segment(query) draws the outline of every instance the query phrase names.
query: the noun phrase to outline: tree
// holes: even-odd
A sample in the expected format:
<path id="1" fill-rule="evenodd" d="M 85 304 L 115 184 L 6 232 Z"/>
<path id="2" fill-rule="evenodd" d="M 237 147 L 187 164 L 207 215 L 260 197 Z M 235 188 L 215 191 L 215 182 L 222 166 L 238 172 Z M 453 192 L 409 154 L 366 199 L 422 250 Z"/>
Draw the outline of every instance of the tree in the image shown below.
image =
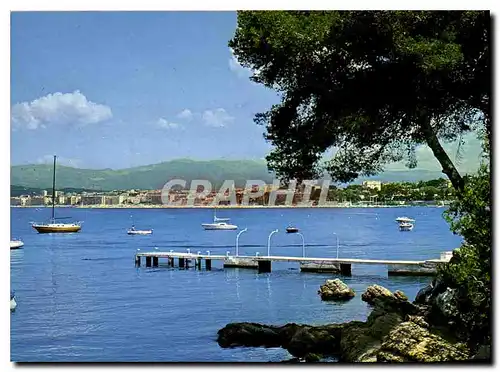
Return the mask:
<path id="1" fill-rule="evenodd" d="M 491 339 L 491 203 L 491 183 L 489 165 L 484 162 L 476 175 L 466 177 L 464 190 L 458 194 L 456 199 L 445 214 L 453 232 L 464 237 L 464 245 L 453 254 L 457 256 L 441 268 L 440 273 L 449 287 L 458 288 L 458 310 L 456 317 L 457 328 L 468 341 L 472 348 L 476 348 L 480 344 L 489 343 Z"/>
<path id="2" fill-rule="evenodd" d="M 428 145 L 455 188 L 464 189 L 463 179 L 441 145 L 441 141 L 461 139 L 462 135 L 474 129 L 474 123 L 481 123 L 486 133 L 490 136 L 490 59 L 489 50 L 490 12 L 456 11 L 238 11 L 238 27 L 229 45 L 240 63 L 255 71 L 251 79 L 279 92 L 282 101 L 266 112 L 257 114 L 254 121 L 267 127 L 266 137 L 275 147 L 267 157 L 268 166 L 284 179 L 304 179 L 316 177 L 327 171 L 336 182 L 350 182 L 360 175 L 369 176 L 382 171 L 385 164 L 406 159 L 409 167 L 416 167 L 415 146 L 422 144 Z M 334 158 L 322 164 L 322 155 L 332 147 L 337 149 Z"/>

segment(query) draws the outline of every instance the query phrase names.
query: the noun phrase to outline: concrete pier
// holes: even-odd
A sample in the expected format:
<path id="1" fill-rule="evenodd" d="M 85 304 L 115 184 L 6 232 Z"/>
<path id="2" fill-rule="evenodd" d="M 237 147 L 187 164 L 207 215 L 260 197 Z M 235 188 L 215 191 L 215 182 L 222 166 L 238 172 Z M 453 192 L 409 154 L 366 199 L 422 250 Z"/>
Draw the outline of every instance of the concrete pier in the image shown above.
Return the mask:
<path id="1" fill-rule="evenodd" d="M 304 263 L 300 263 L 300 271 L 305 272 L 328 273 L 340 273 L 340 264 L 335 263 L 315 262 L 308 262 Z"/>
<path id="2" fill-rule="evenodd" d="M 264 273 L 271 272 L 272 262 L 288 262 L 299 263 L 301 271 L 308 272 L 326 272 L 337 273 L 348 276 L 352 276 L 352 265 L 362 264 L 363 265 L 385 265 L 388 269 L 388 275 L 434 275 L 439 264 L 448 262 L 452 255 L 451 252 L 444 252 L 439 259 L 424 260 L 420 261 L 400 260 L 384 260 L 362 259 L 334 258 L 308 257 L 278 256 L 239 256 L 233 257 L 226 255 L 210 255 L 176 252 L 144 252 L 136 253 L 135 258 L 135 263 L 139 268 L 141 264 L 141 257 L 146 257 L 146 267 L 157 267 L 159 258 L 168 258 L 170 266 L 174 267 L 174 258 L 179 259 L 179 268 L 188 268 L 190 260 L 195 260 L 195 265 L 199 270 L 201 267 L 201 261 L 205 258 L 205 266 L 207 270 L 211 270 L 212 261 L 217 260 L 222 261 L 225 268 L 230 267 L 240 267 L 257 269 L 259 273 Z"/>
<path id="3" fill-rule="evenodd" d="M 227 257 L 224 261 L 223 266 L 226 268 L 243 268 L 254 269 L 258 269 L 258 264 L 256 260 L 247 258 L 235 257 Z"/>

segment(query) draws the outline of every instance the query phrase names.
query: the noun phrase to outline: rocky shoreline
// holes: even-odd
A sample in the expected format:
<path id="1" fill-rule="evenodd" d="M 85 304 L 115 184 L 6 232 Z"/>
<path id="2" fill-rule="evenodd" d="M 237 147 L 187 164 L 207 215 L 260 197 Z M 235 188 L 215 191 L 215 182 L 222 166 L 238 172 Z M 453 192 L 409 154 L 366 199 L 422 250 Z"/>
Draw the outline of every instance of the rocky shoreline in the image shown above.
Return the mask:
<path id="1" fill-rule="evenodd" d="M 407 297 L 400 291 L 392 292 L 378 285 L 369 286 L 360 298 L 371 306 L 372 310 L 366 321 L 353 321 L 345 323 L 317 326 L 289 323 L 282 326 L 267 325 L 256 323 L 230 323 L 218 331 L 217 343 L 223 348 L 240 347 L 283 347 L 295 358 L 287 362 L 316 362 L 326 358 L 335 358 L 340 362 L 348 363 L 359 362 L 467 362 L 491 362 L 489 345 L 482 347 L 475 354 L 469 349 L 464 341 L 458 338 L 451 319 L 455 308 L 453 290 L 444 286 L 437 277 L 430 285 L 419 291 L 414 302 L 409 302 Z M 327 281 L 319 290 L 322 299 L 346 301 L 355 296 L 354 292 L 338 279 Z"/>

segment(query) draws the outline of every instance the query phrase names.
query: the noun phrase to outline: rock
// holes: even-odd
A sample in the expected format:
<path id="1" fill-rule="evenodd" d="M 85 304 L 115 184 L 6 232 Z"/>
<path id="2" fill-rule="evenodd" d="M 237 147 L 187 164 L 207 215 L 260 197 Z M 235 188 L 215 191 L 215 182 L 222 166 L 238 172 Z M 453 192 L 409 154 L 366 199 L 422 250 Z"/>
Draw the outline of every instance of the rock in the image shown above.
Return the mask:
<path id="1" fill-rule="evenodd" d="M 311 354 L 324 355 L 337 355 L 340 349 L 340 333 L 343 326 L 335 324 L 313 327 L 315 326 L 298 325 L 294 323 L 290 323 L 280 327 L 263 325 L 256 323 L 230 323 L 218 331 L 218 336 L 217 341 L 221 347 L 225 348 L 239 346 L 245 346 L 282 347 L 288 350 L 295 357 L 304 358 L 310 353 L 309 360 L 314 359 Z"/>
<path id="2" fill-rule="evenodd" d="M 408 301 L 408 297 L 404 294 L 405 293 L 399 290 L 396 290 L 393 294 L 394 298 L 398 301 Z"/>
<path id="3" fill-rule="evenodd" d="M 406 320 L 414 323 L 424 328 L 429 328 L 430 326 L 428 322 L 426 320 L 424 316 L 411 315 L 407 315 Z"/>
<path id="4" fill-rule="evenodd" d="M 379 285 L 373 285 L 368 287 L 366 291 L 362 295 L 362 300 L 373 306 L 375 312 L 397 312 L 404 315 L 409 314 L 415 314 L 419 311 L 416 306 L 408 301 L 408 297 L 403 292 L 398 290 L 393 293 L 389 290 Z"/>
<path id="5" fill-rule="evenodd" d="M 311 363 L 312 362 L 319 362 L 321 359 L 321 355 L 316 354 L 312 353 L 308 353 L 304 358 L 305 362 Z"/>
<path id="6" fill-rule="evenodd" d="M 371 335 L 367 326 L 366 323 L 354 321 L 345 325 L 341 333 L 340 348 L 340 361 L 349 363 L 356 362 L 376 362 L 376 355 L 380 346 L 380 341 Z"/>
<path id="7" fill-rule="evenodd" d="M 296 331 L 288 340 L 284 340 L 283 347 L 287 349 L 289 353 L 296 357 L 305 357 L 309 354 L 328 355 L 334 355 L 340 350 L 340 338 L 342 325 L 334 324 L 324 326 L 304 326 L 296 330 Z"/>
<path id="8" fill-rule="evenodd" d="M 339 279 L 332 279 L 334 280 L 328 279 L 330 280 L 326 280 L 325 284 L 321 285 L 318 294 L 320 294 L 322 300 L 347 300 L 352 298 L 355 296 L 355 292 Z"/>
<path id="9" fill-rule="evenodd" d="M 453 343 L 444 339 L 438 335 L 430 332 L 429 330 L 411 321 L 407 321 L 398 325 L 385 337 L 377 354 L 377 362 L 439 362 L 464 361 L 469 358 L 467 347 L 461 343 Z"/>
<path id="10" fill-rule="evenodd" d="M 392 292 L 384 287 L 383 287 L 379 285 L 376 284 L 369 286 L 363 294 L 362 293 L 361 299 L 369 304 L 373 305 L 375 301 L 375 299 L 388 298 L 394 298 L 394 296 Z"/>
<path id="11" fill-rule="evenodd" d="M 278 347 L 282 345 L 282 340 L 280 336 L 280 327 L 267 326 L 256 323 L 248 323 L 230 323 L 218 331 L 218 336 L 217 341 L 221 347 L 248 346 Z"/>
<path id="12" fill-rule="evenodd" d="M 419 290 L 415 298 L 414 303 L 417 304 L 425 304 L 429 303 L 430 298 L 433 291 L 433 287 L 432 283 Z"/>
<path id="13" fill-rule="evenodd" d="M 441 313 L 443 315 L 447 318 L 454 318 L 458 311 L 457 308 L 457 289 L 452 289 L 448 287 L 445 291 L 437 296 L 434 301 L 434 304 Z"/>

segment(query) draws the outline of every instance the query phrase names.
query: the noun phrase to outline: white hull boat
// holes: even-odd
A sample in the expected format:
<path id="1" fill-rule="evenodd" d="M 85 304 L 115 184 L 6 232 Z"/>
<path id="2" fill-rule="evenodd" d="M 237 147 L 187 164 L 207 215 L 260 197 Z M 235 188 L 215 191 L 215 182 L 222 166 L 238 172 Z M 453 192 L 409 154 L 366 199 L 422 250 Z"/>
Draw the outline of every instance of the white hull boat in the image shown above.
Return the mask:
<path id="1" fill-rule="evenodd" d="M 18 240 L 11 240 L 10 243 L 10 249 L 18 249 L 24 246 L 24 243 L 22 241 Z"/>
<path id="2" fill-rule="evenodd" d="M 129 229 L 128 231 L 127 229 L 127 234 L 130 235 L 149 235 L 153 233 L 153 230 L 139 230 Z"/>
<path id="3" fill-rule="evenodd" d="M 408 217 L 397 217 L 395 221 L 399 223 L 408 223 L 415 222 L 415 220 Z"/>
<path id="4" fill-rule="evenodd" d="M 15 310 L 15 309 L 17 306 L 17 304 L 15 300 L 15 296 L 13 292 L 11 292 L 10 297 L 10 310 Z"/>
<path id="5" fill-rule="evenodd" d="M 228 221 L 231 219 L 227 218 L 218 218 L 216 215 L 216 209 L 214 209 L 213 223 L 206 223 L 202 224 L 202 227 L 206 230 L 235 230 L 238 228 L 236 225 L 230 224 L 226 222 L 221 222 L 224 221 Z"/>
<path id="6" fill-rule="evenodd" d="M 238 227 L 235 225 L 230 224 L 223 222 L 219 222 L 221 223 L 210 223 L 202 224 L 202 227 L 206 230 L 236 230 Z"/>
<path id="7" fill-rule="evenodd" d="M 400 231 L 411 231 L 413 229 L 414 225 L 410 223 L 400 223 L 400 226 L 399 224 Z"/>

